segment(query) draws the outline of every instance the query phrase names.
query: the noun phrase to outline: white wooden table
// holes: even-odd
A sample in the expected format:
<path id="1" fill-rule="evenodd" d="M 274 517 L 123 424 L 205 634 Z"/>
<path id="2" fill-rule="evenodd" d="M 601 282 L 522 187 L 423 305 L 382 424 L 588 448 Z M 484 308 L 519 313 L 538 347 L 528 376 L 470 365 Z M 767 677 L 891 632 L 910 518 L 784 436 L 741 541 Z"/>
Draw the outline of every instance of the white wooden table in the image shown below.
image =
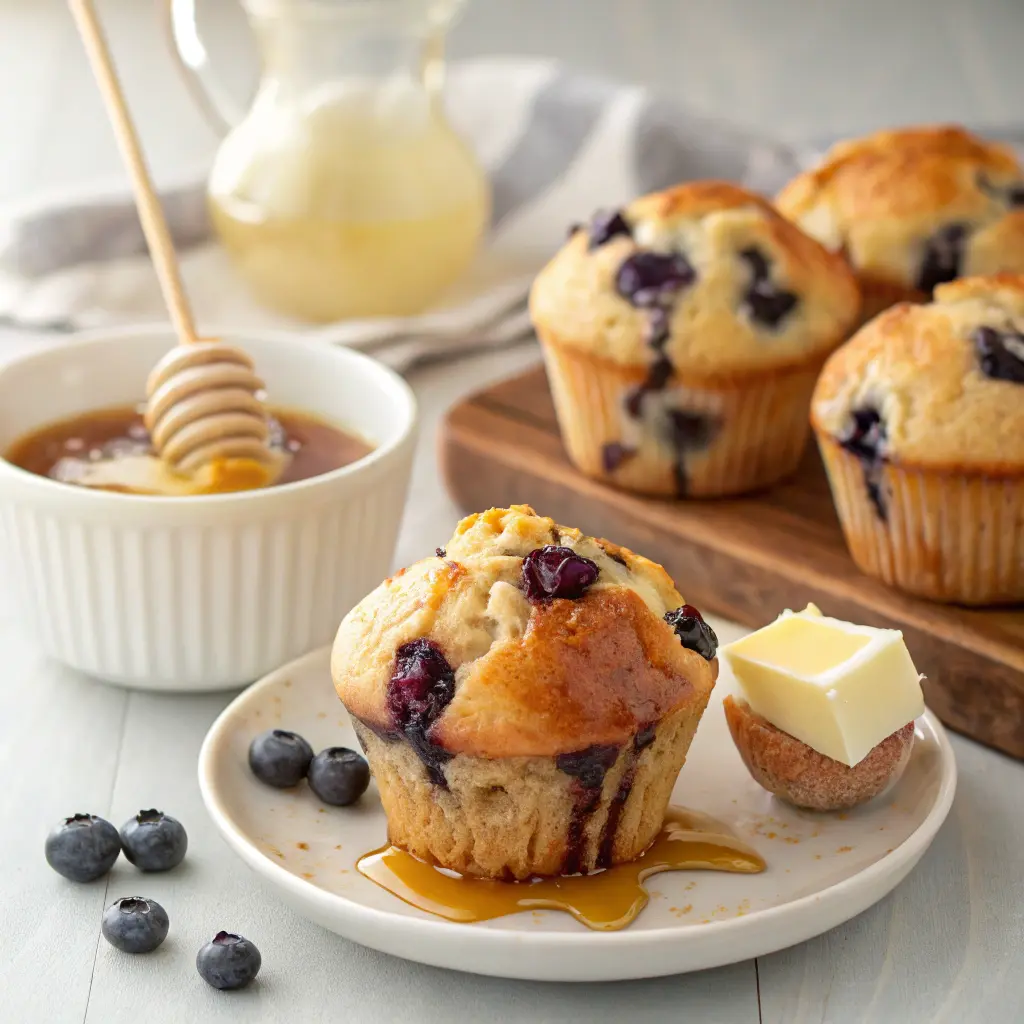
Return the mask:
<path id="1" fill-rule="evenodd" d="M 798 948 L 735 966 L 691 976 L 603 986 L 511 983 L 425 968 L 371 952 L 310 925 L 265 893 L 210 828 L 199 798 L 194 767 L 202 736 L 230 695 L 174 698 L 119 691 L 43 663 L 17 632 L 0 583 L 0 1021 L 11 1024 L 336 1021 L 691 1022 L 1010 1024 L 1024 1019 L 1024 767 L 957 737 L 960 786 L 950 819 L 917 870 L 893 895 L 854 921 Z M 1017 100 L 1024 90 L 1024 16 L 1013 0 L 766 4 L 753 0 L 517 0 L 478 0 L 454 39 L 455 55 L 515 51 L 556 55 L 591 70 L 652 82 L 702 109 L 793 138 L 857 130 L 902 120 L 951 118 L 998 125 L 1022 116 Z M 117 174 L 117 158 L 60 0 L 0 0 L 0 201 Z M 72 887 L 49 870 L 41 854 L 44 832 L 63 814 L 85 809 L 120 822 L 140 807 L 154 804 L 181 818 L 190 830 L 190 854 L 182 870 L 143 879 L 121 862 L 107 882 Z M 189 106 L 160 51 L 151 4 L 110 0 L 102 5 L 140 110 L 158 174 L 174 175 L 207 161 L 215 141 Z M 529 364 L 536 356 L 529 347 L 417 372 L 413 378 L 425 421 L 396 564 L 407 564 L 444 540 L 458 514 L 441 487 L 434 454 L 435 427 L 444 408 L 460 395 Z M 101 908 L 128 889 L 144 891 L 172 910 L 172 936 L 157 954 L 136 958 L 120 955 L 98 938 Z M 218 994 L 201 983 L 193 967 L 194 950 L 221 925 L 250 935 L 264 952 L 260 983 L 244 993 Z M 227 0 L 210 0 L 209 28 L 231 78 L 243 85 L 252 73 L 237 13 Z M 0 359 L 17 345 L 0 333 Z"/>

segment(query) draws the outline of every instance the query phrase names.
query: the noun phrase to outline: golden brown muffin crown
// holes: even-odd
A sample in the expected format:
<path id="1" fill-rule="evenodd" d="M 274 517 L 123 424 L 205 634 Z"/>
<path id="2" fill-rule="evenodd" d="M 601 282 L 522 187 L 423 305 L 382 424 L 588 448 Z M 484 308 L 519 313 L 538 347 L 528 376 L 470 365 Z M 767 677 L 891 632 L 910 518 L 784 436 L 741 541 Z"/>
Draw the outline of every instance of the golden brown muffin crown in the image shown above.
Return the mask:
<path id="1" fill-rule="evenodd" d="M 712 687 L 718 664 L 684 647 L 664 616 L 684 603 L 663 568 L 629 551 L 537 515 L 526 505 L 472 515 L 461 522 L 445 549 L 386 580 L 343 619 L 332 652 L 332 675 L 339 696 L 351 714 L 377 732 L 394 733 L 403 730 L 402 710 L 394 705 L 394 679 L 409 651 L 419 651 L 437 673 L 451 667 L 443 702 L 432 711 L 427 739 L 442 751 L 488 758 L 559 755 L 599 744 L 619 745 Z M 524 584 L 524 559 L 547 545 L 567 550 L 589 561 L 597 575 L 577 596 L 544 598 Z"/>
<path id="2" fill-rule="evenodd" d="M 812 407 L 813 425 L 859 455 L 870 459 L 872 445 L 878 457 L 909 466 L 1000 475 L 1024 470 L 1024 275 L 1005 274 L 960 280 L 937 288 L 934 301 L 925 305 L 901 304 L 874 318 L 828 360 L 816 387 Z"/>
<path id="3" fill-rule="evenodd" d="M 776 199 L 779 211 L 833 251 L 844 253 L 867 289 L 888 287 L 892 296 L 927 298 L 936 285 L 959 277 L 1007 271 L 1024 271 L 1024 173 L 1011 148 L 981 139 L 956 126 L 926 126 L 884 131 L 833 146 L 817 166 L 799 175 L 783 189 Z"/>
<path id="4" fill-rule="evenodd" d="M 539 274 L 531 291 L 531 316 L 547 339 L 626 366 L 647 366 L 657 355 L 692 378 L 727 378 L 801 363 L 836 346 L 857 314 L 859 300 L 855 280 L 844 262 L 783 218 L 766 199 L 726 182 L 706 181 L 687 184 L 636 199 L 620 210 L 596 215 L 590 224 L 575 231 L 567 243 Z"/>

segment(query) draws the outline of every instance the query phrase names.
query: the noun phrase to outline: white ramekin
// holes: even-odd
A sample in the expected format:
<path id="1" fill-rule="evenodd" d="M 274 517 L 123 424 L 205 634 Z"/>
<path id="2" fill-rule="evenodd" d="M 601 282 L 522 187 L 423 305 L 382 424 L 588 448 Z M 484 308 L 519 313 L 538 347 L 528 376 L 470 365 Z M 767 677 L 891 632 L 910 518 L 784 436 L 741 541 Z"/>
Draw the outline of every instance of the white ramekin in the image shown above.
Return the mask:
<path id="1" fill-rule="evenodd" d="M 343 615 L 388 573 L 406 496 L 415 441 L 415 401 L 407 385 L 387 368 L 353 351 L 292 340 L 239 338 L 265 380 L 271 402 L 306 410 L 344 425 L 376 445 L 371 455 L 349 466 L 302 482 L 246 493 L 190 498 L 156 498 L 86 490 L 32 475 L 0 459 L 0 569 L 12 602 L 47 654 L 73 668 L 124 686 L 171 691 L 208 690 L 241 686 L 301 654 L 330 641 Z M 148 371 L 174 340 L 168 330 L 142 329 L 79 339 L 23 357 L 0 369 L 0 452 L 19 436 L 54 419 L 139 400 Z"/>

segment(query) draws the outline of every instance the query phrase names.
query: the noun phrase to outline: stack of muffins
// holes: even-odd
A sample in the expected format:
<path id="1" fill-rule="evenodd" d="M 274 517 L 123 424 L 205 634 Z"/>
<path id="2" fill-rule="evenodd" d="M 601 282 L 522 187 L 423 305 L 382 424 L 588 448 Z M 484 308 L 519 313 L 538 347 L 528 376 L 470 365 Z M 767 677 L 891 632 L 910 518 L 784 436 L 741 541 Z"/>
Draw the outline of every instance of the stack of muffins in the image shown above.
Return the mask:
<path id="1" fill-rule="evenodd" d="M 729 183 L 697 182 L 638 199 L 579 228 L 537 278 L 531 296 L 531 314 L 543 347 L 559 422 L 569 456 L 581 471 L 629 490 L 658 496 L 715 497 L 740 494 L 776 483 L 797 469 L 813 425 L 848 545 L 859 569 L 913 594 L 970 605 L 1024 601 L 1024 171 L 1011 150 L 950 126 L 888 131 L 839 145 L 782 190 L 775 204 Z"/>

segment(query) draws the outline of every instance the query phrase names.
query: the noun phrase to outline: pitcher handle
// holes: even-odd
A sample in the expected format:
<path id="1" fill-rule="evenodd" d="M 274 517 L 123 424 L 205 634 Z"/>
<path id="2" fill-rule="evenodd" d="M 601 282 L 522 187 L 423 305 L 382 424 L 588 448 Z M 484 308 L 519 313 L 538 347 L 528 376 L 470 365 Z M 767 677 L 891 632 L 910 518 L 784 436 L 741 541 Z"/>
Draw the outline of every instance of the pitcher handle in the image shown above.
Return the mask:
<path id="1" fill-rule="evenodd" d="M 208 53 L 199 34 L 196 18 L 196 0 L 165 0 L 162 5 L 163 20 L 168 48 L 192 96 L 210 124 L 219 135 L 224 136 L 245 117 L 245 111 L 212 72 Z"/>

